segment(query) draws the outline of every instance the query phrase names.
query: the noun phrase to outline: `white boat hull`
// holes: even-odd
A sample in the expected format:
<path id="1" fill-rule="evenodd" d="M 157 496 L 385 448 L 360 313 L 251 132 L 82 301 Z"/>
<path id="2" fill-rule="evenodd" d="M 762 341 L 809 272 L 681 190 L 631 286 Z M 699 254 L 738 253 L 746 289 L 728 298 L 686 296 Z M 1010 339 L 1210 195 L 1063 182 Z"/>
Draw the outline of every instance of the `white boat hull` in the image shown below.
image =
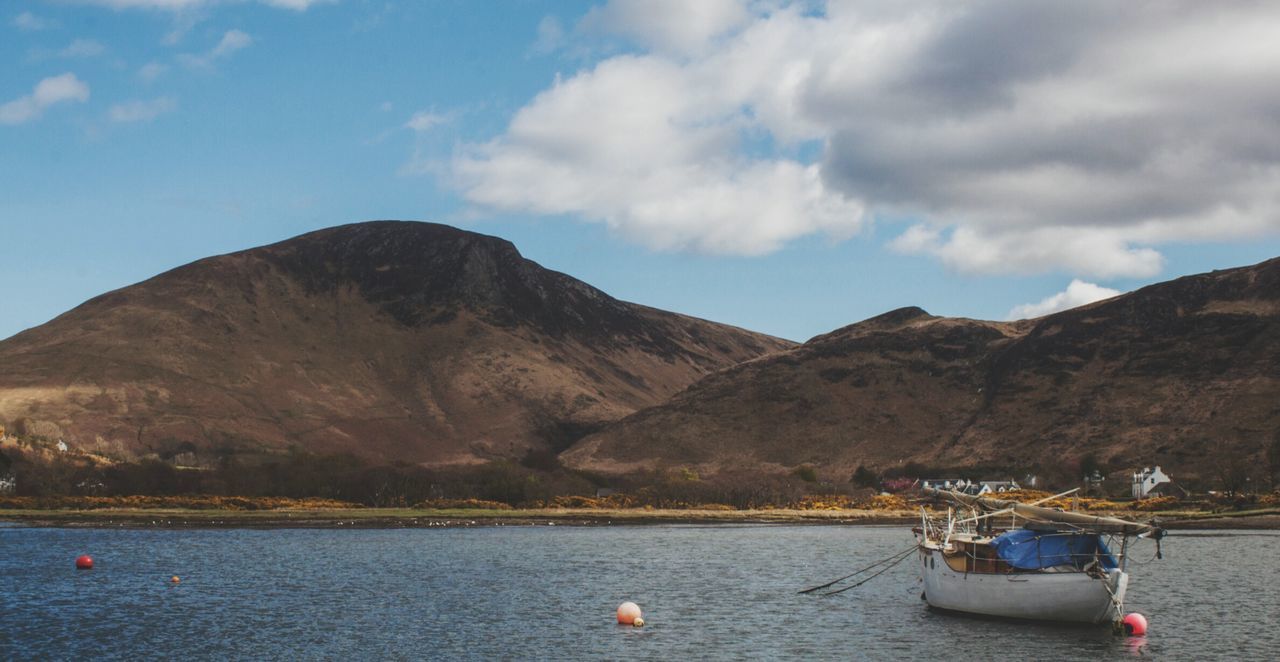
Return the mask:
<path id="1" fill-rule="evenodd" d="M 1116 619 L 1116 604 L 1123 604 L 1128 575 L 1119 569 L 1111 570 L 1105 579 L 1094 578 L 1084 572 L 967 573 L 951 568 L 937 549 L 921 546 L 918 550 L 926 603 L 935 608 L 989 616 L 1035 620 L 1090 623 L 1105 623 Z"/>

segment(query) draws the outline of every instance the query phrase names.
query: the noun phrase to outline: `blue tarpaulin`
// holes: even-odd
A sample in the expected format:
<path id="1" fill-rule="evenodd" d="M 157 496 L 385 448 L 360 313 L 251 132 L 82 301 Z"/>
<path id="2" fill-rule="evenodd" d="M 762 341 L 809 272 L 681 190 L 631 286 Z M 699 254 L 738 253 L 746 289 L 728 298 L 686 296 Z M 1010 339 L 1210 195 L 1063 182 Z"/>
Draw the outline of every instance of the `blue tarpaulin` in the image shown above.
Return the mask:
<path id="1" fill-rule="evenodd" d="M 1100 537 L 1095 534 L 1040 532 L 1027 529 L 1020 529 L 1003 534 L 990 541 L 1002 560 L 1019 569 L 1040 569 L 1054 566 L 1069 565 L 1082 568 L 1097 556 L 1103 569 L 1109 570 L 1118 566 L 1116 561 Z"/>

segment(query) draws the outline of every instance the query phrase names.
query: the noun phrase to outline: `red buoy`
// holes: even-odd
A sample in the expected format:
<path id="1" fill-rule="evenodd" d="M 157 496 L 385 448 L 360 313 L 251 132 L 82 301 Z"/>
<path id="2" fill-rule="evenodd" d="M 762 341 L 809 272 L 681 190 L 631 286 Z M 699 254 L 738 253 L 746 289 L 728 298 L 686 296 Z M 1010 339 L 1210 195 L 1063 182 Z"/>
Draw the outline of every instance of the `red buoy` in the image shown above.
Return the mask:
<path id="1" fill-rule="evenodd" d="M 85 570 L 93 568 L 93 559 L 88 555 L 81 555 L 76 559 L 75 564 L 77 569 Z"/>
<path id="2" fill-rule="evenodd" d="M 1124 616 L 1122 623 L 1126 634 L 1132 636 L 1145 636 L 1148 625 L 1146 618 L 1140 613 L 1133 612 Z"/>
<path id="3" fill-rule="evenodd" d="M 640 608 L 634 602 L 624 602 L 617 608 L 617 623 L 627 625 L 634 625 L 634 621 L 642 616 Z"/>

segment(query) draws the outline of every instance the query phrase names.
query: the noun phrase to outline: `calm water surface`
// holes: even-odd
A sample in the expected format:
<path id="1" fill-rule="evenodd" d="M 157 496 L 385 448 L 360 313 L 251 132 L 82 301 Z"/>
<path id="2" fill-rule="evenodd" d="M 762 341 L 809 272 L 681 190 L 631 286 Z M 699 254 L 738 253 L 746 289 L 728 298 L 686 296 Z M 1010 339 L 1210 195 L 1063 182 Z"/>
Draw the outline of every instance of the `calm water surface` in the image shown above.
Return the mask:
<path id="1" fill-rule="evenodd" d="M 923 606 L 913 564 L 905 563 L 860 588 L 829 598 L 797 595 L 795 590 L 837 577 L 912 544 L 906 527 L 750 526 L 505 527 L 395 530 L 128 530 L 0 527 L 0 659 L 166 658 L 387 659 L 864 659 L 1029 660 L 1153 658 L 1157 659 L 1280 659 L 1280 535 L 1274 532 L 1179 533 L 1166 540 L 1164 560 L 1133 566 L 1128 609 L 1148 614 L 1152 632 L 1144 640 L 1114 637 L 1107 628 L 1054 626 L 979 620 L 931 612 Z M 625 599 L 640 603 L 649 625 L 640 630 L 613 624 L 613 610 Z M 72 562 L 80 552 L 94 555 L 96 569 L 76 572 Z M 1134 559 L 1145 561 L 1155 550 L 1145 542 Z M 175 573 L 183 579 L 176 587 L 166 583 Z"/>

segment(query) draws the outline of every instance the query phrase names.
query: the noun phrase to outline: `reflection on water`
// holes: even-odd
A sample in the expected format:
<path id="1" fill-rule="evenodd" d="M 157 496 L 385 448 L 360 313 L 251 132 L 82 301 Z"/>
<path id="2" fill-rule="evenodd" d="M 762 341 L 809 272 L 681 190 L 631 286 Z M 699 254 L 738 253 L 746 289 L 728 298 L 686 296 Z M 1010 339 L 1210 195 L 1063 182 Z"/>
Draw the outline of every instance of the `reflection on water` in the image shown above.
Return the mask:
<path id="1" fill-rule="evenodd" d="M 477 658 L 768 658 L 847 659 L 936 656 L 952 659 L 1083 659 L 1149 657 L 1160 659 L 1274 659 L 1280 646 L 1276 537 L 1272 532 L 1193 535 L 1179 532 L 1164 543 L 1165 560 L 1132 567 L 1128 609 L 1149 615 L 1151 634 L 1143 639 L 1115 637 L 1107 627 L 1019 624 L 934 613 L 924 607 L 914 567 L 906 563 L 861 587 L 830 598 L 795 593 L 897 552 L 912 541 L 905 527 L 707 527 L 651 526 L 584 528 L 543 526 L 410 530 L 113 530 L 0 528 L 0 659 L 105 657 L 276 658 L 420 657 Z M 614 625 L 614 609 L 626 599 L 641 604 L 648 625 L 642 630 Z M 78 573 L 72 563 L 80 552 L 94 555 L 96 569 Z"/>

